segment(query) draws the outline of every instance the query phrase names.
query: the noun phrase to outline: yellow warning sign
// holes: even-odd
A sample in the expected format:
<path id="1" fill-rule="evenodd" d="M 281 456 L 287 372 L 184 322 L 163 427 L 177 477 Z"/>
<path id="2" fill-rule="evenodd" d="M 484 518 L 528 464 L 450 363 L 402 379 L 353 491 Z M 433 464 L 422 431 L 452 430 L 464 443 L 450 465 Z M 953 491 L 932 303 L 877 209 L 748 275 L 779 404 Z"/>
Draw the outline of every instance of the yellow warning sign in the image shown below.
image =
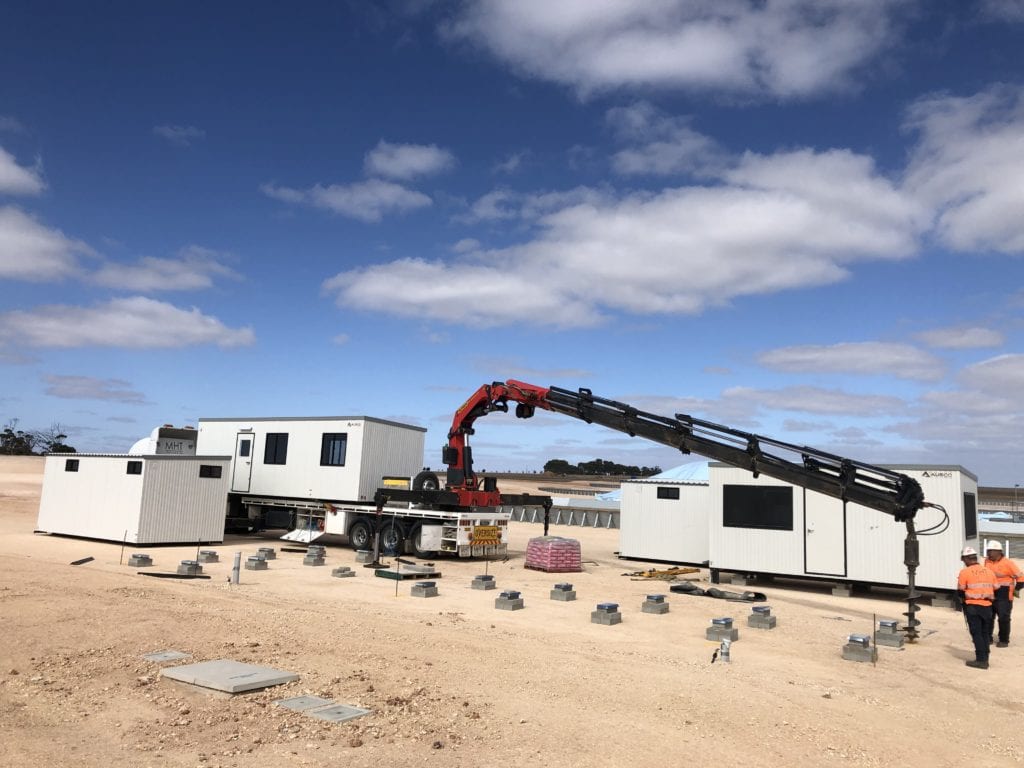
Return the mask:
<path id="1" fill-rule="evenodd" d="M 474 546 L 493 546 L 500 545 L 501 541 L 500 530 L 498 526 L 475 526 L 470 533 L 470 543 Z"/>

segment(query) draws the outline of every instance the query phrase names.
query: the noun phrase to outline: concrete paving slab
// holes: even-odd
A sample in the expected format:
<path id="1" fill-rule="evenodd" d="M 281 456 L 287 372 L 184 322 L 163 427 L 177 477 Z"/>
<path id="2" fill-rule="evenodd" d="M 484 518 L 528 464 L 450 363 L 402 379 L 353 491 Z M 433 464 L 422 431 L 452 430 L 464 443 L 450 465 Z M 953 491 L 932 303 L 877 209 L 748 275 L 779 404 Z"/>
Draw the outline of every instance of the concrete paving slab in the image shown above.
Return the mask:
<path id="1" fill-rule="evenodd" d="M 273 703 L 291 710 L 302 712 L 309 710 L 334 704 L 333 700 L 315 696 L 306 695 L 273 701 Z"/>
<path id="2" fill-rule="evenodd" d="M 145 660 L 153 662 L 162 662 L 175 661 L 188 658 L 191 658 L 191 654 L 170 650 L 155 652 L 141 656 Z"/>
<path id="3" fill-rule="evenodd" d="M 369 714 L 370 710 L 339 704 L 331 706 L 307 711 L 306 714 L 317 719 L 335 723 L 340 723 L 360 717 Z"/>
<path id="4" fill-rule="evenodd" d="M 161 671 L 160 676 L 201 687 L 232 693 L 238 693 L 270 687 L 299 680 L 298 674 L 226 659 L 219 659 L 200 663 L 175 667 Z"/>

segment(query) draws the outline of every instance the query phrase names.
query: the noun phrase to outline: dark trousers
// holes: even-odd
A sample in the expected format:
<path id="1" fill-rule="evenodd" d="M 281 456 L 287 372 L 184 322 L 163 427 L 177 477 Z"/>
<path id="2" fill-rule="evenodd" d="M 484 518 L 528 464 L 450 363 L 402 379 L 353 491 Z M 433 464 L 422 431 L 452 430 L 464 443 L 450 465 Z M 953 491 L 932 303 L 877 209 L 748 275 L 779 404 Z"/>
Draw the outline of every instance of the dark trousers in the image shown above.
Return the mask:
<path id="1" fill-rule="evenodd" d="M 1009 643 L 1010 635 L 1011 615 L 1013 604 L 1009 596 L 1009 587 L 1001 587 L 995 590 L 994 610 L 995 616 L 998 620 L 998 641 Z"/>
<path id="2" fill-rule="evenodd" d="M 987 662 L 989 658 L 989 646 L 993 631 L 994 616 L 992 607 L 968 604 L 964 605 L 964 612 L 973 643 L 975 648 L 976 660 L 982 662 Z"/>

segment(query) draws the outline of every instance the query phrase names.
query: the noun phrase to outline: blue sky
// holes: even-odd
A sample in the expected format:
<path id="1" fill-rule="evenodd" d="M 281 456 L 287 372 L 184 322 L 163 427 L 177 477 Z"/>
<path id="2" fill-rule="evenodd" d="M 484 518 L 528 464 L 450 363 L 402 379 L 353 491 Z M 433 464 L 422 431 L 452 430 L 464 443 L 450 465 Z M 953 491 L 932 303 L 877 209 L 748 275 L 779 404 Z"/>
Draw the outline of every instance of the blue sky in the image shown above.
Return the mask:
<path id="1" fill-rule="evenodd" d="M 592 391 L 661 414 L 685 413 L 875 463 L 963 464 L 989 486 L 1023 483 L 1024 255 L 1024 4 L 1013 0 L 974 2 L 726 0 L 684 2 L 607 0 L 407 2 L 307 4 L 286 12 L 279 4 L 179 3 L 156 10 L 133 3 L 7 3 L 0 43 L 0 417 L 30 429 L 63 423 L 78 450 L 121 451 L 160 423 L 194 424 L 199 417 L 366 414 L 428 427 L 426 463 L 436 467 L 453 411 L 482 383 L 509 378 Z M 478 469 L 539 469 L 550 457 L 672 466 L 686 460 L 674 451 L 558 416 L 542 415 L 529 424 L 497 413 L 480 422 L 473 444 Z"/>

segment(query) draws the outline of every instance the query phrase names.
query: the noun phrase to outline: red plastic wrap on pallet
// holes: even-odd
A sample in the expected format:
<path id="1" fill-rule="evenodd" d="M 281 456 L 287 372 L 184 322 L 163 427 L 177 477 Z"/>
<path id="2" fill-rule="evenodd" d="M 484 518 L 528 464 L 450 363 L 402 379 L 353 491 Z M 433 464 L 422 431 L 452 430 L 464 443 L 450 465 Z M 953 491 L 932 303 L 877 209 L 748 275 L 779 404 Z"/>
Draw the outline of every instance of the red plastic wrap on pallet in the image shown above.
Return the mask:
<path id="1" fill-rule="evenodd" d="M 582 571 L 580 544 L 578 540 L 553 536 L 533 538 L 529 541 L 526 554 L 525 567 L 550 573 L 555 572 L 562 573 Z"/>

